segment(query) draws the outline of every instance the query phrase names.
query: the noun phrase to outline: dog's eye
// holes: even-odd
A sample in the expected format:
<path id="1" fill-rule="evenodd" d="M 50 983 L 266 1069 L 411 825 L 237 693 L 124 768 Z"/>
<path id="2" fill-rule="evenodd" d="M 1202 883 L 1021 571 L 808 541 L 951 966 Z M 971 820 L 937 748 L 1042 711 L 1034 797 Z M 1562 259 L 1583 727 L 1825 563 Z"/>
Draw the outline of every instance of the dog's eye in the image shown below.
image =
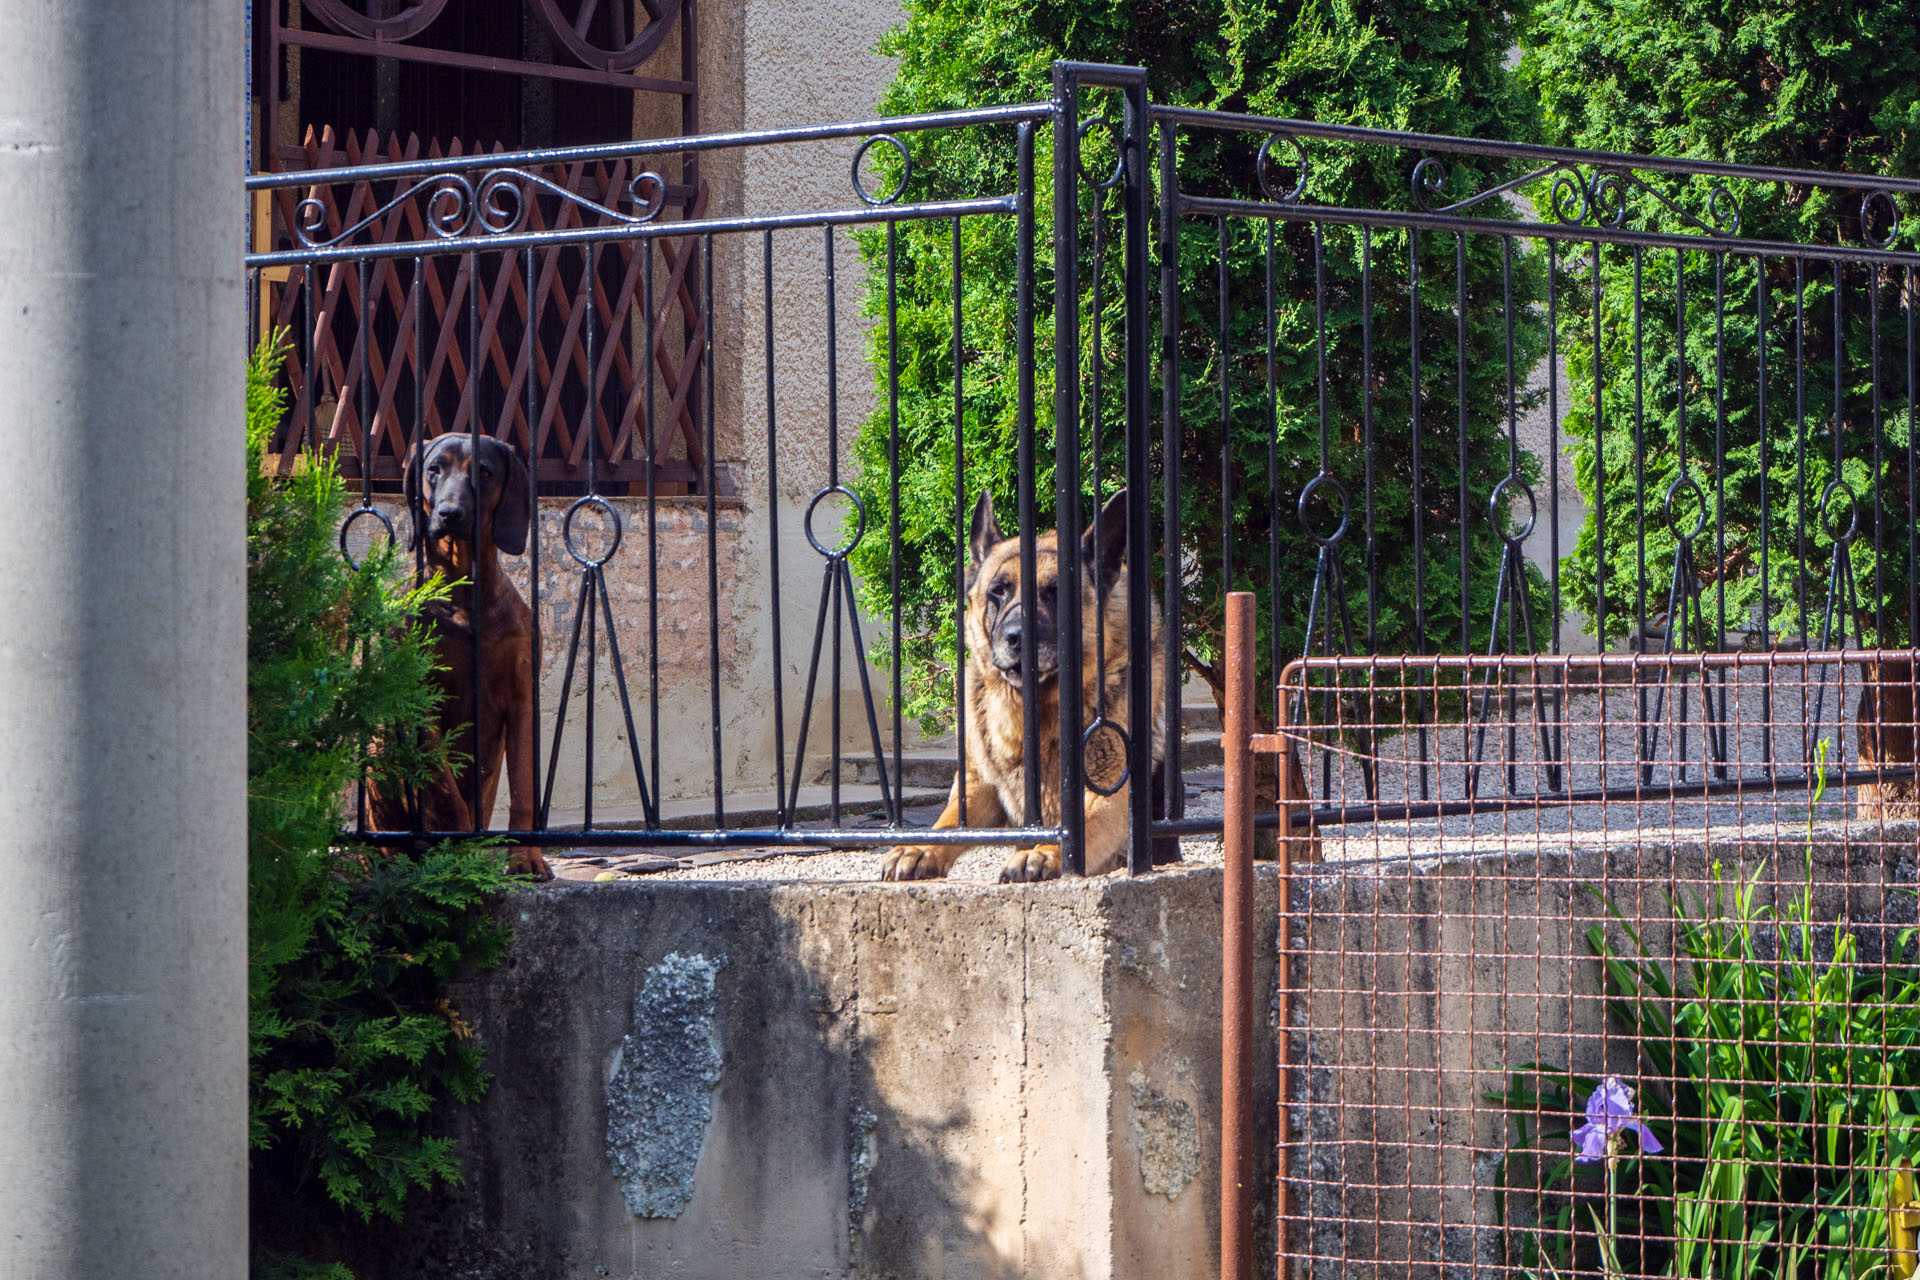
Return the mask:
<path id="1" fill-rule="evenodd" d="M 997 604 L 1005 601 L 1012 594 L 1012 584 L 1003 579 L 997 579 L 989 585 L 987 593 L 989 600 Z"/>

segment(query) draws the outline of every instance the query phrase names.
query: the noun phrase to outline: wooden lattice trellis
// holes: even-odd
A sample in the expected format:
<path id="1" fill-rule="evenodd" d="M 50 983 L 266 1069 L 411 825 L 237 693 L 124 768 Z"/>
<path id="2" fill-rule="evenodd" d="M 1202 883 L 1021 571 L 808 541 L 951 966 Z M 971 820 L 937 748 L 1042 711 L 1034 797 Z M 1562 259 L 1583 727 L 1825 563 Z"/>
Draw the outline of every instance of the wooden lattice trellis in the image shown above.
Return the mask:
<path id="1" fill-rule="evenodd" d="M 281 470 L 290 470 L 300 449 L 318 449 L 337 457 L 344 475 L 360 478 L 364 440 L 374 482 L 397 481 L 418 418 L 427 436 L 469 429 L 477 411 L 481 429 L 538 456 L 542 485 L 575 486 L 588 482 L 587 407 L 593 405 L 595 475 L 602 488 L 644 484 L 650 465 L 660 492 L 693 491 L 703 480 L 706 462 L 700 389 L 706 355 L 698 240 L 661 237 L 604 243 L 595 250 L 594 288 L 586 289 L 586 255 L 578 246 L 536 248 L 530 302 L 524 253 L 489 250 L 484 239 L 447 241 L 435 255 L 315 267 L 311 286 L 298 265 L 267 284 L 261 313 L 295 335 L 288 374 L 294 400 L 276 448 Z M 277 191 L 268 217 L 275 242 L 288 241 L 302 198 L 319 201 L 325 220 L 309 234 L 325 241 L 371 215 L 394 195 L 390 181 L 333 183 Z M 421 140 L 348 135 L 341 147 L 329 129 L 306 136 L 303 160 L 311 168 L 420 160 Z M 596 205 L 616 208 L 636 173 L 627 160 L 543 166 L 528 171 Z M 425 193 L 397 204 L 352 239 L 355 244 L 434 240 Z M 607 214 L 529 191 L 522 229 L 539 232 L 611 224 Z M 703 182 L 679 201 L 682 216 L 699 219 L 706 211 L 708 191 Z M 650 334 L 643 286 L 648 245 L 657 245 Z M 459 172 L 463 153 L 458 142 L 423 153 Z M 590 292 L 596 329 L 594 369 L 587 370 L 586 317 Z M 650 395 L 646 375 L 648 357 L 655 368 Z M 658 429 L 649 433 L 649 398 Z M 533 377 L 531 422 L 526 381 Z"/>

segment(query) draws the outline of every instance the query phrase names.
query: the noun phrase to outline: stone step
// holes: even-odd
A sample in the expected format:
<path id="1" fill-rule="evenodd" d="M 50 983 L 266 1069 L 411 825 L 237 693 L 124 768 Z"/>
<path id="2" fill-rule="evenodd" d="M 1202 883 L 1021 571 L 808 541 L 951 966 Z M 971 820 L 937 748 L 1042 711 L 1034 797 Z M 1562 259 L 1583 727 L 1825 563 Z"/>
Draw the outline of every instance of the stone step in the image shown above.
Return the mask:
<path id="1" fill-rule="evenodd" d="M 1221 719 L 1217 707 L 1210 701 L 1196 703 L 1184 703 L 1181 709 L 1181 720 L 1183 728 L 1190 732 L 1196 730 L 1219 732 L 1221 728 Z"/>
<path id="2" fill-rule="evenodd" d="M 900 780 L 904 788 L 937 788 L 943 791 L 950 788 L 956 766 L 956 752 L 950 748 L 911 750 L 902 754 L 900 761 Z M 843 786 L 850 784 L 878 787 L 879 779 L 875 758 L 870 752 L 845 755 L 840 762 Z M 883 757 L 888 779 L 892 781 L 894 761 L 892 754 L 888 753 Z"/>

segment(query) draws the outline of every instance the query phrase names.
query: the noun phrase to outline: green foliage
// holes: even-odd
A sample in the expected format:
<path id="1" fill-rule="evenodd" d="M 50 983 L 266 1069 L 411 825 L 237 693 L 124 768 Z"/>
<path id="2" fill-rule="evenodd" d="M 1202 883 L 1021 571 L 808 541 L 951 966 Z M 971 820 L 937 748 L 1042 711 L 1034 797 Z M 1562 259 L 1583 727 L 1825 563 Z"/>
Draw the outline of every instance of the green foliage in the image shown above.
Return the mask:
<path id="1" fill-rule="evenodd" d="M 1860 497 L 1860 532 L 1849 552 L 1862 606 L 1847 622 L 1881 643 L 1898 643 L 1912 630 L 1906 603 L 1911 573 L 1905 316 L 1900 273 L 1806 262 L 1802 279 L 1785 257 L 1723 259 L 1706 251 L 1644 250 L 1638 262 L 1630 249 L 1607 249 L 1601 262 L 1600 448 L 1595 443 L 1592 274 L 1583 248 L 1561 288 L 1577 478 L 1590 503 L 1604 502 L 1605 520 L 1590 520 L 1568 569 L 1573 602 L 1593 601 L 1604 572 L 1608 639 L 1623 634 L 1644 600 L 1649 618 L 1664 613 L 1677 539 L 1658 508 L 1683 468 L 1704 491 L 1707 535 L 1698 548 L 1709 628 L 1764 624 L 1775 635 L 1821 635 L 1835 546 L 1819 508 L 1828 483 L 1840 475 Z M 1524 31 L 1521 73 L 1537 91 L 1551 141 L 1612 150 L 1910 177 L 1920 173 L 1920 47 L 1912 40 L 1913 8 L 1902 0 L 1801 3 L 1789 0 L 1539 0 Z M 1729 181 L 1741 236 L 1789 243 L 1861 244 L 1861 190 Z M 1708 181 L 1673 181 L 1649 178 L 1696 220 L 1716 224 Z M 1651 196 L 1631 198 L 1626 224 L 1698 231 Z M 1873 320 L 1879 318 L 1880 427 L 1874 418 Z M 1765 323 L 1767 422 L 1759 422 L 1761 320 Z M 1835 379 L 1835 288 L 1841 297 L 1839 378 Z M 1920 224 L 1910 203 L 1900 233 L 1909 246 Z M 1701 504 L 1682 502 L 1687 527 Z M 1636 381 L 1635 348 L 1647 356 Z"/>
<path id="2" fill-rule="evenodd" d="M 1640 1158 L 1613 1239 L 1629 1274 L 1771 1280 L 1860 1277 L 1884 1262 L 1892 1165 L 1919 1152 L 1920 968 L 1913 963 L 1915 930 L 1900 932 L 1891 964 L 1863 963 L 1857 938 L 1843 924 L 1829 929 L 1814 920 L 1810 863 L 1808 884 L 1777 913 L 1755 900 L 1760 872 L 1721 888 L 1717 865 L 1706 903 L 1672 902 L 1679 962 L 1674 968 L 1648 955 L 1631 923 L 1607 902 L 1632 948 L 1624 951 L 1596 924 L 1586 936 L 1605 973 L 1609 1021 L 1636 1042 L 1643 1065 L 1640 1112 L 1667 1147 L 1666 1155 Z M 1532 1063 L 1513 1072 L 1508 1089 L 1487 1098 L 1511 1114 L 1515 1136 L 1500 1175 L 1507 1208 L 1537 1187 L 1537 1231 L 1526 1238 L 1518 1263 L 1540 1276 L 1594 1265 L 1598 1234 L 1575 1231 L 1578 1204 L 1593 1209 L 1603 1194 L 1599 1169 L 1578 1175 L 1571 1159 L 1541 1154 L 1571 1150 L 1567 1134 L 1598 1079 Z M 1831 939 L 1830 954 L 1815 944 L 1822 933 Z"/>
<path id="3" fill-rule="evenodd" d="M 1513 36 L 1513 7 L 1495 0 L 1306 0 L 1185 7 L 1088 0 L 909 0 L 906 20 L 880 47 L 900 62 L 881 108 L 897 114 L 1047 99 L 1054 58 L 1145 65 L 1155 102 L 1498 138 L 1526 136 L 1532 107 L 1503 64 Z M 1509 471 L 1501 243 L 1479 235 L 1467 246 L 1466 441 L 1459 439 L 1453 236 L 1422 236 L 1422 403 L 1425 635 L 1416 635 L 1407 235 L 1332 228 L 1325 235 L 1328 470 L 1352 493 L 1353 529 L 1342 545 L 1356 644 L 1409 650 L 1461 643 L 1459 456 L 1468 459 L 1466 613 L 1470 647 L 1487 644 L 1501 542 L 1487 526 L 1492 487 Z M 1184 545 L 1192 560 L 1181 639 L 1210 676 L 1223 619 L 1223 544 L 1231 543 L 1235 587 L 1261 593 L 1263 627 L 1278 619 L 1282 652 L 1301 652 L 1316 555 L 1293 512 L 1300 490 L 1320 468 L 1313 231 L 1306 223 L 1275 223 L 1277 402 L 1270 421 L 1266 388 L 1266 223 L 1232 220 L 1226 230 L 1230 324 L 1224 352 L 1217 330 L 1220 233 L 1215 223 L 1186 218 L 1178 231 Z M 919 222 L 863 233 L 871 315 L 886 315 L 890 253 L 896 292 L 901 608 L 909 713 L 936 723 L 950 706 L 956 538 L 951 224 Z M 970 495 L 989 488 L 1002 514 L 1014 511 L 1017 438 L 1015 220 L 999 216 L 968 218 L 960 233 L 964 478 Z M 1106 377 L 1102 412 L 1081 424 L 1090 463 L 1096 433 L 1105 494 L 1122 476 L 1119 252 L 1107 240 L 1098 348 L 1093 341 L 1092 195 L 1082 191 L 1083 390 L 1097 360 Z M 1015 132 L 998 127 L 915 134 L 911 200 L 1005 194 L 1018 188 Z M 1041 528 L 1052 523 L 1053 256 L 1050 132 L 1040 129 L 1036 162 L 1036 488 Z M 1411 154 L 1313 143 L 1307 199 L 1327 204 L 1410 208 Z M 1187 129 L 1177 139 L 1183 190 L 1257 198 L 1257 136 Z M 857 438 L 858 490 L 876 528 L 885 529 L 893 439 L 886 326 L 878 326 L 873 353 L 881 405 Z M 1520 251 L 1513 264 L 1515 355 L 1520 385 L 1546 344 L 1530 306 L 1544 279 L 1539 261 Z M 891 547 L 870 535 L 853 554 L 868 609 L 890 617 Z M 1374 325 L 1371 382 L 1362 362 L 1362 257 L 1370 257 Z M 1098 128 L 1089 137 L 1088 172 L 1112 167 L 1112 140 Z M 1471 171 L 1462 163 L 1451 176 L 1460 193 L 1512 175 Z M 1119 104 L 1088 91 L 1082 116 L 1117 113 Z M 1361 510 L 1371 463 L 1376 521 L 1367 529 Z M 1371 385 L 1375 449 L 1366 448 L 1363 401 Z M 1108 237 L 1118 225 L 1118 192 L 1103 198 Z M 1378 583 L 1377 612 L 1369 614 L 1364 584 L 1370 566 Z M 1223 362 L 1231 385 L 1223 428 L 1219 389 Z M 1278 522 L 1278 572 L 1270 568 L 1269 535 Z M 1509 216 L 1497 202 L 1481 207 L 1490 222 Z"/>
<path id="4" fill-rule="evenodd" d="M 328 1206 L 361 1216 L 399 1217 L 409 1190 L 458 1177 L 451 1143 L 427 1131 L 427 1113 L 440 1098 L 470 1101 L 486 1086 L 478 1052 L 439 990 L 459 965 L 497 963 L 507 936 L 480 908 L 508 881 L 500 853 L 452 844 L 419 856 L 336 848 L 344 801 L 362 772 L 390 787 L 423 777 L 435 759 L 415 730 L 428 723 L 437 700 L 427 681 L 435 656 L 417 617 L 426 601 L 445 594 L 441 582 L 404 587 L 392 546 L 374 550 L 357 569 L 344 561 L 334 543 L 345 492 L 331 463 L 316 461 L 281 481 L 262 471 L 264 445 L 285 407 L 275 382 L 280 350 L 264 344 L 249 364 L 248 385 L 250 1135 L 257 1191 L 292 1213 Z M 262 1255 L 260 1274 L 339 1276 L 342 1272 Z"/>

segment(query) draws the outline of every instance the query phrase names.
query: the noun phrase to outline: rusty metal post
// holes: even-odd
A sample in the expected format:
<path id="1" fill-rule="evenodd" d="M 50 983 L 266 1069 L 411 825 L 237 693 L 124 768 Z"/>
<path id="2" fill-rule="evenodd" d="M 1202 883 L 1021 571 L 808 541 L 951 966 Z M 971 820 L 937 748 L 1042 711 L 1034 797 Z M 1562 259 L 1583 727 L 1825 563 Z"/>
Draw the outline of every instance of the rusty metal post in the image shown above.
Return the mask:
<path id="1" fill-rule="evenodd" d="M 1252 1041 L 1253 985 L 1252 947 L 1254 804 L 1255 796 L 1251 742 L 1256 656 L 1255 601 L 1251 593 L 1237 592 L 1228 595 L 1226 615 L 1226 680 L 1223 743 L 1225 774 L 1225 879 L 1223 893 L 1222 972 L 1221 1280 L 1250 1280 L 1252 1259 Z"/>
<path id="2" fill-rule="evenodd" d="M 1275 1004 L 1278 1081 L 1278 1144 L 1275 1211 L 1276 1274 L 1285 1280 L 1289 1213 L 1288 1176 L 1288 1151 L 1290 1135 L 1290 1086 L 1289 1063 L 1291 1014 L 1291 866 L 1293 858 L 1292 819 L 1293 792 L 1293 748 L 1289 738 L 1292 704 L 1286 693 L 1286 673 L 1280 674 L 1275 741 L 1277 745 L 1278 793 L 1277 895 Z"/>

